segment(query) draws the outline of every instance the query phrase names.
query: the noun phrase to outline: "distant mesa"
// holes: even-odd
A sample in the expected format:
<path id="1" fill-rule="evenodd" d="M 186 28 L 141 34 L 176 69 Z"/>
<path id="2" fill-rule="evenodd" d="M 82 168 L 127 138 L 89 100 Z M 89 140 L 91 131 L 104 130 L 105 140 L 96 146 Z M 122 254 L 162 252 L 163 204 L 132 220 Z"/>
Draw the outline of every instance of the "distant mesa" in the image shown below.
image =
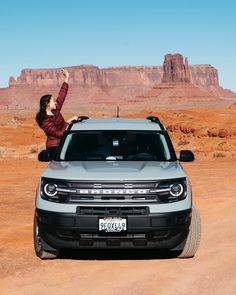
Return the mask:
<path id="1" fill-rule="evenodd" d="M 185 63 L 183 60 L 183 56 L 180 54 L 166 54 L 165 57 L 163 65 L 163 69 L 164 73 L 163 74 L 162 81 L 163 83 L 168 82 L 183 82 L 190 83 L 190 72 L 187 58 L 185 58 Z"/>
<path id="2" fill-rule="evenodd" d="M 231 105 L 236 99 L 236 94 L 219 86 L 218 71 L 214 67 L 208 64 L 202 65 L 194 65 L 188 64 L 188 60 L 178 53 L 165 55 L 163 66 L 128 66 L 101 68 L 91 65 L 84 65 L 67 67 L 70 74 L 68 99 L 65 105 L 66 108 L 86 109 L 92 104 L 98 109 L 105 107 L 113 107 L 118 104 L 127 108 L 155 108 L 153 107 L 173 108 L 205 106 Z M 60 86 L 63 81 L 58 68 L 54 69 L 23 69 L 20 76 L 16 78 L 10 76 L 9 83 L 9 87 L 4 88 L 0 88 L 0 109 L 19 106 L 33 108 L 37 108 L 40 97 L 46 93 L 51 93 L 56 96 Z"/>

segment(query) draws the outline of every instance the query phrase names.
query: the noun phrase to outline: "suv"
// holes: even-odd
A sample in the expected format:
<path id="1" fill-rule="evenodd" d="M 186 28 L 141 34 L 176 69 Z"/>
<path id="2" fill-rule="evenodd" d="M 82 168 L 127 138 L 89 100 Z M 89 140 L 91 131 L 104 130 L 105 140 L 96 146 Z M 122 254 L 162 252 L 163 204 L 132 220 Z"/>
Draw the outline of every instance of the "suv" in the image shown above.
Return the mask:
<path id="1" fill-rule="evenodd" d="M 61 248 L 147 248 L 166 249 L 170 251 L 176 251 L 177 257 L 194 257 L 200 242 L 201 226 L 199 214 L 196 208 L 192 203 L 192 195 L 190 182 L 179 161 L 188 162 L 195 160 L 192 152 L 188 150 L 181 151 L 179 159 L 177 158 L 170 139 L 166 129 L 157 117 L 152 116 L 145 119 L 125 119 L 121 118 L 99 119 L 90 119 L 86 117 L 78 117 L 77 121 L 71 123 L 66 130 L 55 157 L 41 175 L 36 194 L 36 208 L 34 222 L 34 243 L 36 255 L 42 259 L 56 258 Z M 39 155 L 39 161 L 51 161 L 44 150 Z"/>

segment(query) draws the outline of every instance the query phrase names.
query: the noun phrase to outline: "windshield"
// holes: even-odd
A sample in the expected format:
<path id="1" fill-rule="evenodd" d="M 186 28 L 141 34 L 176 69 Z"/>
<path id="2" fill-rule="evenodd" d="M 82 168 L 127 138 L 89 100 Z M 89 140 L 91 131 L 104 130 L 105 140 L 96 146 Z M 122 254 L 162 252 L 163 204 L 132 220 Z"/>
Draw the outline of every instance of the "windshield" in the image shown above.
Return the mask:
<path id="1" fill-rule="evenodd" d="M 78 131 L 69 133 L 66 137 L 59 152 L 59 160 L 68 161 L 101 161 L 108 160 L 131 161 L 168 161 L 175 160 L 175 155 L 171 144 L 166 132 L 146 131 L 107 130 L 99 130 L 97 131 Z"/>

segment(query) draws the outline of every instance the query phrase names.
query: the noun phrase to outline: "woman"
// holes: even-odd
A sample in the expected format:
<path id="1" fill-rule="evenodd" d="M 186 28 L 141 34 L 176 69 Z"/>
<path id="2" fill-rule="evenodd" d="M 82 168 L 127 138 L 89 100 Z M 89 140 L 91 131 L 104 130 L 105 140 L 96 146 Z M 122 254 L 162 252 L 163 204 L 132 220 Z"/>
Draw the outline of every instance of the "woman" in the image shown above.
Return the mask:
<path id="1" fill-rule="evenodd" d="M 43 130 L 47 136 L 46 145 L 47 150 L 51 159 L 53 159 L 56 154 L 57 148 L 59 145 L 61 139 L 68 124 L 73 120 L 77 119 L 77 116 L 73 117 L 66 121 L 64 119 L 61 113 L 61 109 L 68 91 L 68 87 L 69 87 L 68 83 L 69 75 L 68 71 L 62 68 L 62 72 L 65 78 L 58 95 L 56 101 L 53 96 L 48 94 L 41 97 L 40 102 L 40 109 L 36 116 L 36 121 Z"/>

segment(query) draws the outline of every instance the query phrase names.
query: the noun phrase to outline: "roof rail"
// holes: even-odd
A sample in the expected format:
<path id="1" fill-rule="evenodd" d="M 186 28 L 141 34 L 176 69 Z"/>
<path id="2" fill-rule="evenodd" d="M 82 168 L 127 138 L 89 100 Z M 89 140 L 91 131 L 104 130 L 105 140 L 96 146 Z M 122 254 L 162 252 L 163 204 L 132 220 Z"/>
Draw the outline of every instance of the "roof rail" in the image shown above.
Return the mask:
<path id="1" fill-rule="evenodd" d="M 67 130 L 70 130 L 71 129 L 73 124 L 75 123 L 79 123 L 85 120 L 89 119 L 89 117 L 87 116 L 78 116 L 77 119 L 72 120 L 69 124 L 67 128 Z"/>
<path id="2" fill-rule="evenodd" d="M 149 120 L 154 123 L 159 124 L 160 128 L 162 129 L 160 130 L 165 130 L 165 128 L 158 117 L 154 116 L 149 116 L 145 119 Z"/>
<path id="3" fill-rule="evenodd" d="M 160 122 L 159 118 L 155 116 L 148 116 L 146 119 L 159 124 Z"/>
<path id="4" fill-rule="evenodd" d="M 90 118 L 87 116 L 78 116 L 76 122 L 83 122 L 81 121 L 86 120 Z"/>

